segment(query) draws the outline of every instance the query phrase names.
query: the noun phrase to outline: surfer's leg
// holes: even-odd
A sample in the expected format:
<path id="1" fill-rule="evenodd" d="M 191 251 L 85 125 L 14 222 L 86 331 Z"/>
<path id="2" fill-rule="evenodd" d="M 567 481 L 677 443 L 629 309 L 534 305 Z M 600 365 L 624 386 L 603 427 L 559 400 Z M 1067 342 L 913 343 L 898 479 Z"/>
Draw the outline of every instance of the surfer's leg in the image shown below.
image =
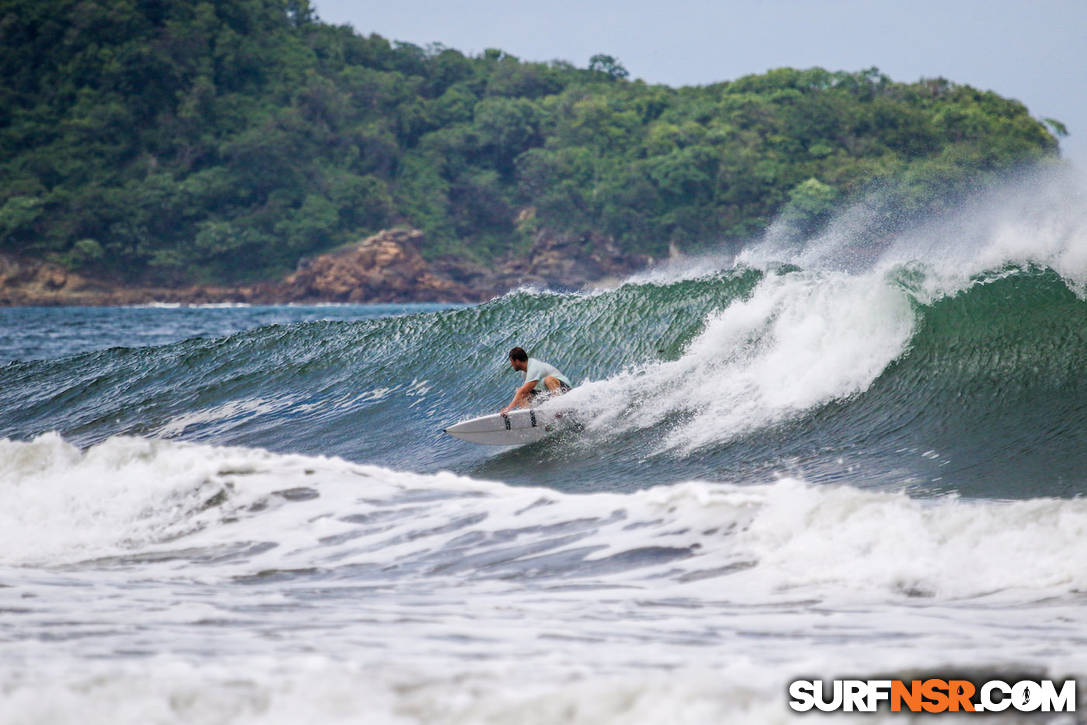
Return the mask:
<path id="1" fill-rule="evenodd" d="M 552 396 L 561 394 L 564 392 L 562 382 L 557 378 L 553 376 L 547 376 L 542 380 L 548 392 Z"/>

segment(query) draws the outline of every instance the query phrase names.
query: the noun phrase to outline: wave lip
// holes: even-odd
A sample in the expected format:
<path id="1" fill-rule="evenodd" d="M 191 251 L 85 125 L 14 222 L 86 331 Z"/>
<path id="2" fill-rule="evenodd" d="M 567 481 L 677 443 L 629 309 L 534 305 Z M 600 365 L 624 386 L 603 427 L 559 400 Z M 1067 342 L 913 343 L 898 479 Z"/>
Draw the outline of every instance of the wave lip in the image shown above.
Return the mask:
<path id="1" fill-rule="evenodd" d="M 704 446 L 724 442 L 755 429 L 767 427 L 815 407 L 862 392 L 907 348 L 915 320 L 907 295 L 880 275 L 860 277 L 797 273 L 768 275 L 746 299 L 738 300 L 709 316 L 703 328 L 676 361 L 661 362 L 575 391 L 569 404 L 592 410 L 594 427 L 623 430 L 632 426 L 649 427 L 678 417 L 663 440 L 663 449 L 678 448 L 687 453 Z M 624 408 L 613 405 L 615 400 L 632 402 Z"/>

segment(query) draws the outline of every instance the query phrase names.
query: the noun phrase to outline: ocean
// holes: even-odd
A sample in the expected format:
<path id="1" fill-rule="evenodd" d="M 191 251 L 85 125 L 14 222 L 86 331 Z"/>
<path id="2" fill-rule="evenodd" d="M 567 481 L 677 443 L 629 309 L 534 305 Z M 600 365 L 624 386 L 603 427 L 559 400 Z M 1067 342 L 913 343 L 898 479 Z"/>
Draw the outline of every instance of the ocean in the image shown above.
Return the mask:
<path id="1" fill-rule="evenodd" d="M 951 215 L 872 240 L 870 207 L 851 208 L 816 238 L 798 241 L 776 228 L 738 253 L 670 261 L 611 288 L 583 292 L 519 289 L 480 305 L 74 308 L 0 309 L 0 723 L 771 723 L 805 719 L 788 708 L 787 683 L 804 678 L 1083 679 L 1087 674 L 1087 200 L 1077 179 L 1047 171 L 980 195 Z M 511 450 L 471 445 L 444 435 L 443 426 L 503 407 L 520 381 L 504 357 L 515 344 L 558 366 L 578 384 L 560 403 L 576 410 L 580 426 Z M 989 722 L 1083 722 L 1081 714 L 1017 715 L 1005 712 Z M 884 712 L 846 720 L 912 722 L 909 715 Z"/>

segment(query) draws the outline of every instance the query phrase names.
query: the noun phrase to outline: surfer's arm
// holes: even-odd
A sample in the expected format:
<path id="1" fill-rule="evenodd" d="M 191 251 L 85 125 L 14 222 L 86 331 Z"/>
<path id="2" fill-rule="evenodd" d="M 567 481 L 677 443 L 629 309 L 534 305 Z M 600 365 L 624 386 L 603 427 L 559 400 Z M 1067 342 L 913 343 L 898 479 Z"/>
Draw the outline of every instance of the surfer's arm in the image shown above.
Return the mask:
<path id="1" fill-rule="evenodd" d="M 531 380 L 526 382 L 516 390 L 513 400 L 504 408 L 499 413 L 505 414 L 516 408 L 521 407 L 523 403 L 527 400 L 532 390 L 537 384 L 538 380 Z"/>

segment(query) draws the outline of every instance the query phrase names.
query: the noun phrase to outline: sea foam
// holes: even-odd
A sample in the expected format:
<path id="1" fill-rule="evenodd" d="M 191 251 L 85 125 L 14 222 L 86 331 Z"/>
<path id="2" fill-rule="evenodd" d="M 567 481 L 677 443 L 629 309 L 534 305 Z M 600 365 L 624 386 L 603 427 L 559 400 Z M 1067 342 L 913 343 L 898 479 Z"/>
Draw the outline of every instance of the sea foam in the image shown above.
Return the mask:
<path id="1" fill-rule="evenodd" d="M 333 459 L 134 438 L 115 438 L 81 452 L 52 433 L 30 442 L 1 442 L 0 499 L 3 563 L 51 565 L 108 557 L 200 559 L 204 576 L 234 577 L 267 570 L 391 567 L 393 578 L 433 582 L 451 575 L 476 580 L 560 578 L 602 585 L 624 582 L 638 589 L 651 580 L 655 591 L 698 592 L 728 580 L 728 599 L 758 601 L 798 595 L 837 598 L 968 598 L 995 594 L 1028 600 L 1087 589 L 1087 501 L 1040 498 L 1013 502 L 965 500 L 954 497 L 924 499 L 848 486 L 815 486 L 793 479 L 748 486 L 694 481 L 629 493 L 564 494 L 550 489 L 509 486 L 447 474 L 412 474 Z M 205 561 L 209 552 L 247 549 L 253 553 L 233 557 L 220 568 Z"/>

